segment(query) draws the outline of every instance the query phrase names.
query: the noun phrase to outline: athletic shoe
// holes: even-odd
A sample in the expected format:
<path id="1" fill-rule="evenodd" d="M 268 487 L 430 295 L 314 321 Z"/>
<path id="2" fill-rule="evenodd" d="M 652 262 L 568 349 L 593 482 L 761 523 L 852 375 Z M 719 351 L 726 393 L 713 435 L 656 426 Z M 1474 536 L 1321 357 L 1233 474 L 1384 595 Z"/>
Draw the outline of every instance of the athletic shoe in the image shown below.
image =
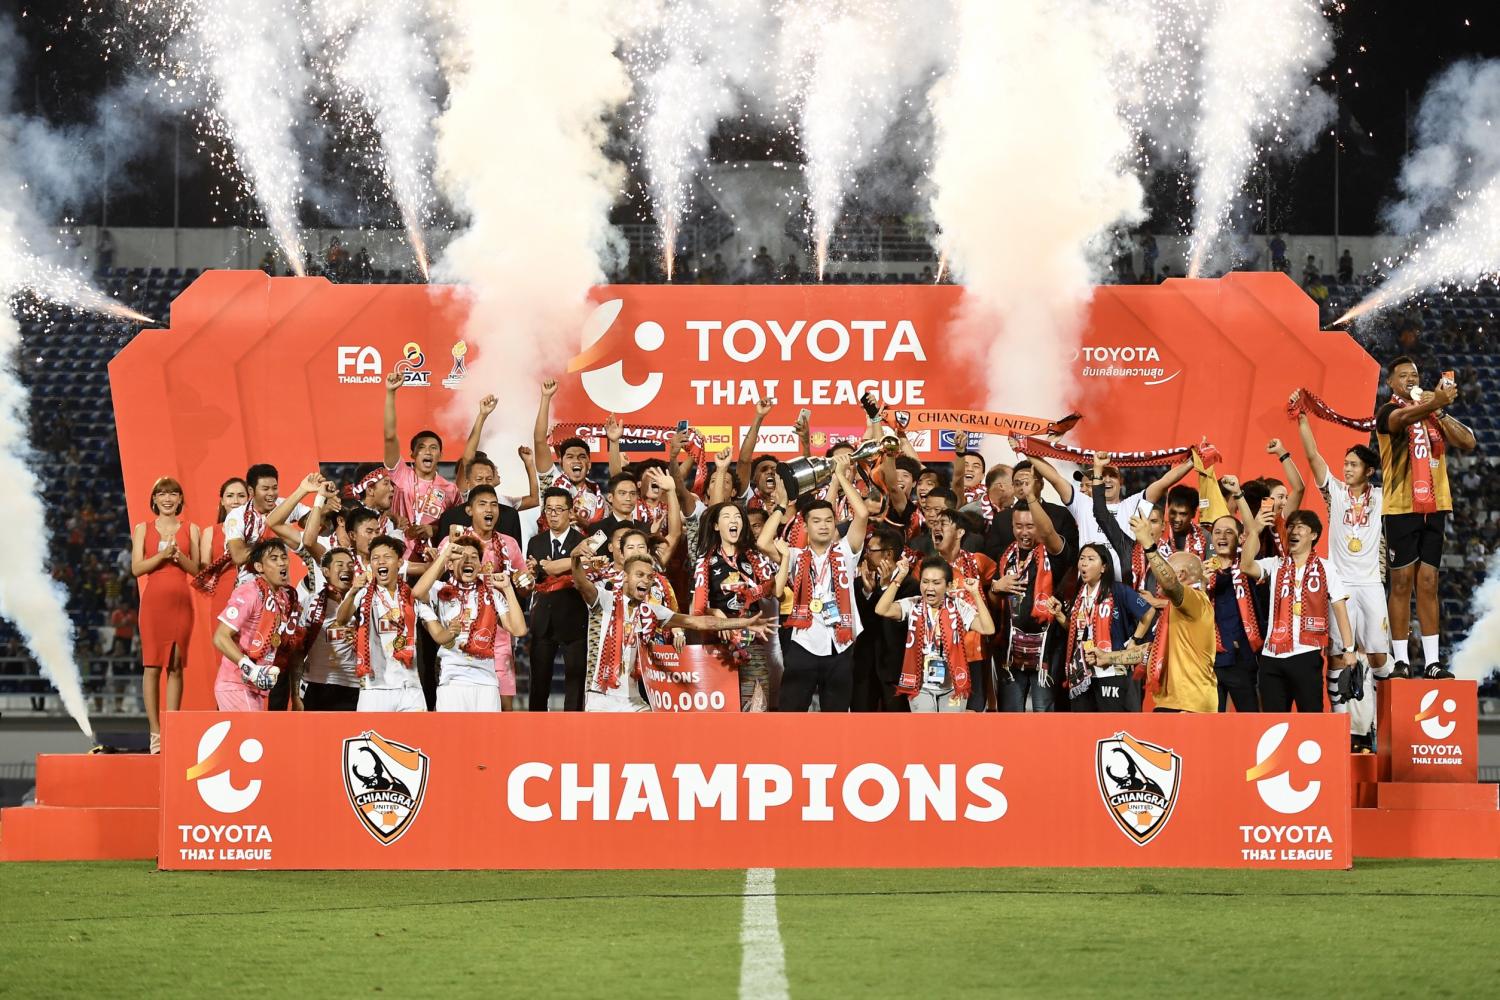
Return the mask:
<path id="1" fill-rule="evenodd" d="M 1445 667 L 1440 660 L 1426 666 L 1422 676 L 1428 679 L 1452 679 L 1455 675 Z"/>
<path id="2" fill-rule="evenodd" d="M 1412 672 L 1406 661 L 1396 661 L 1393 666 L 1390 673 L 1385 677 L 1377 679 L 1383 680 L 1396 679 L 1404 679 L 1412 676 Z"/>
<path id="3" fill-rule="evenodd" d="M 1351 753 L 1356 754 L 1374 754 L 1373 741 L 1373 736 L 1368 734 L 1363 735 L 1357 734 L 1351 734 Z"/>

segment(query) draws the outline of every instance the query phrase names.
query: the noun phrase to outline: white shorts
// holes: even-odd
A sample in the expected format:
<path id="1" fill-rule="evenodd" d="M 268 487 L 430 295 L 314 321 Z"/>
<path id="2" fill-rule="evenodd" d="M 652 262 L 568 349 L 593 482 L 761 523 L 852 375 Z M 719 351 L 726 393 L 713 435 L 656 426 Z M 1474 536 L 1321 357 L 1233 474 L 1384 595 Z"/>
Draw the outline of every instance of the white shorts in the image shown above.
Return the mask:
<path id="1" fill-rule="evenodd" d="M 425 697 L 420 687 L 404 687 L 402 688 L 369 688 L 360 690 L 357 707 L 358 712 L 419 712 L 426 711 Z"/>
<path id="2" fill-rule="evenodd" d="M 1368 653 L 1387 654 L 1390 650 L 1387 602 L 1384 588 L 1378 582 L 1348 585 L 1349 596 L 1346 602 L 1346 610 L 1355 639 L 1354 648 Z M 1345 649 L 1335 616 L 1330 615 L 1330 632 L 1331 648 L 1338 652 Z"/>
<path id="3" fill-rule="evenodd" d="M 649 710 L 649 706 L 632 702 L 626 684 L 634 684 L 634 678 L 628 678 L 616 688 L 607 692 L 587 691 L 584 708 L 585 712 L 636 712 Z"/>
<path id="4" fill-rule="evenodd" d="M 498 712 L 502 710 L 499 688 L 474 684 L 453 684 L 439 685 L 436 696 L 436 711 L 441 712 Z"/>

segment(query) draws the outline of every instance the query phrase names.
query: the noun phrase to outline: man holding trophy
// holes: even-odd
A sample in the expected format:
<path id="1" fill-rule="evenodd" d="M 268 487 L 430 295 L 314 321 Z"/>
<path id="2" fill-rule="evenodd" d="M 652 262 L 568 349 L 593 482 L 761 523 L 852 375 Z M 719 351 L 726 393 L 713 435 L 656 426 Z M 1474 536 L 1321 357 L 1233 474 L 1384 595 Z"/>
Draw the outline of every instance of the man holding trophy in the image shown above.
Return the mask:
<path id="1" fill-rule="evenodd" d="M 1390 363 L 1387 383 L 1393 395 L 1376 413 L 1375 422 L 1383 476 L 1383 507 L 1389 567 L 1389 620 L 1395 676 L 1408 676 L 1411 597 L 1415 588 L 1425 676 L 1431 679 L 1452 677 L 1440 661 L 1437 577 L 1447 519 L 1452 509 L 1446 454 L 1449 447 L 1468 452 L 1477 447 L 1473 431 L 1444 411 L 1459 397 L 1453 372 L 1444 372 L 1435 390 L 1420 389 L 1417 364 L 1404 354 Z"/>

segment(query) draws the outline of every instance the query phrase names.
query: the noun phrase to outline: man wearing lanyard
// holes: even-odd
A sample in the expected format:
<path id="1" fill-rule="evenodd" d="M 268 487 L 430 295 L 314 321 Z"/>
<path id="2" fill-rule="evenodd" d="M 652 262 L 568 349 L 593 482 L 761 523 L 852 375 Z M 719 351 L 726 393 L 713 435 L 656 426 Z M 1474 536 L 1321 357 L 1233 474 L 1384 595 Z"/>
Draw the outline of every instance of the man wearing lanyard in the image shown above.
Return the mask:
<path id="1" fill-rule="evenodd" d="M 851 520 L 845 536 L 840 539 L 834 507 L 827 500 L 814 500 L 803 509 L 808 537 L 807 548 L 791 548 L 778 571 L 777 592 L 778 598 L 791 580 L 792 609 L 784 624 L 791 634 L 784 648 L 784 669 L 778 711 L 808 711 L 816 692 L 821 712 L 850 710 L 853 682 L 852 645 L 863 628 L 855 609 L 854 580 L 868 524 L 868 509 L 848 480 L 848 453 L 836 456 L 834 470 L 841 493 L 850 499 Z M 761 538 L 774 538 L 786 509 L 778 507 L 771 511 Z"/>

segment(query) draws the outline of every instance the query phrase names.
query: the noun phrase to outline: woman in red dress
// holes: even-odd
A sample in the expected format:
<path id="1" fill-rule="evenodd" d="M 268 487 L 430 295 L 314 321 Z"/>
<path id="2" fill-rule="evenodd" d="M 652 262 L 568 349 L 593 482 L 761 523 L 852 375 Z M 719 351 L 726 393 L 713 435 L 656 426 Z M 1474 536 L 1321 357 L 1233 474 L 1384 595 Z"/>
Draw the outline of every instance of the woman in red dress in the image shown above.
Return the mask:
<path id="1" fill-rule="evenodd" d="M 166 700 L 168 711 L 180 709 L 183 687 L 183 667 L 194 620 L 188 581 L 198 570 L 199 533 L 196 526 L 182 522 L 183 490 L 176 480 L 163 476 L 153 485 L 150 506 L 155 517 L 134 526 L 132 541 L 132 571 L 137 578 L 149 577 L 149 581 L 142 581 L 139 618 L 143 671 L 143 695 L 148 719 L 151 753 L 160 753 L 159 687 L 162 669 L 167 671 Z"/>
<path id="2" fill-rule="evenodd" d="M 249 490 L 243 478 L 234 477 L 225 481 L 219 489 L 220 499 L 216 523 L 202 530 L 196 558 L 202 568 L 197 585 L 210 593 L 210 621 L 216 622 L 226 605 L 233 590 L 237 568 L 228 557 L 227 544 L 222 525 L 229 513 L 248 502 Z M 215 566 L 219 567 L 210 580 L 203 579 Z"/>

